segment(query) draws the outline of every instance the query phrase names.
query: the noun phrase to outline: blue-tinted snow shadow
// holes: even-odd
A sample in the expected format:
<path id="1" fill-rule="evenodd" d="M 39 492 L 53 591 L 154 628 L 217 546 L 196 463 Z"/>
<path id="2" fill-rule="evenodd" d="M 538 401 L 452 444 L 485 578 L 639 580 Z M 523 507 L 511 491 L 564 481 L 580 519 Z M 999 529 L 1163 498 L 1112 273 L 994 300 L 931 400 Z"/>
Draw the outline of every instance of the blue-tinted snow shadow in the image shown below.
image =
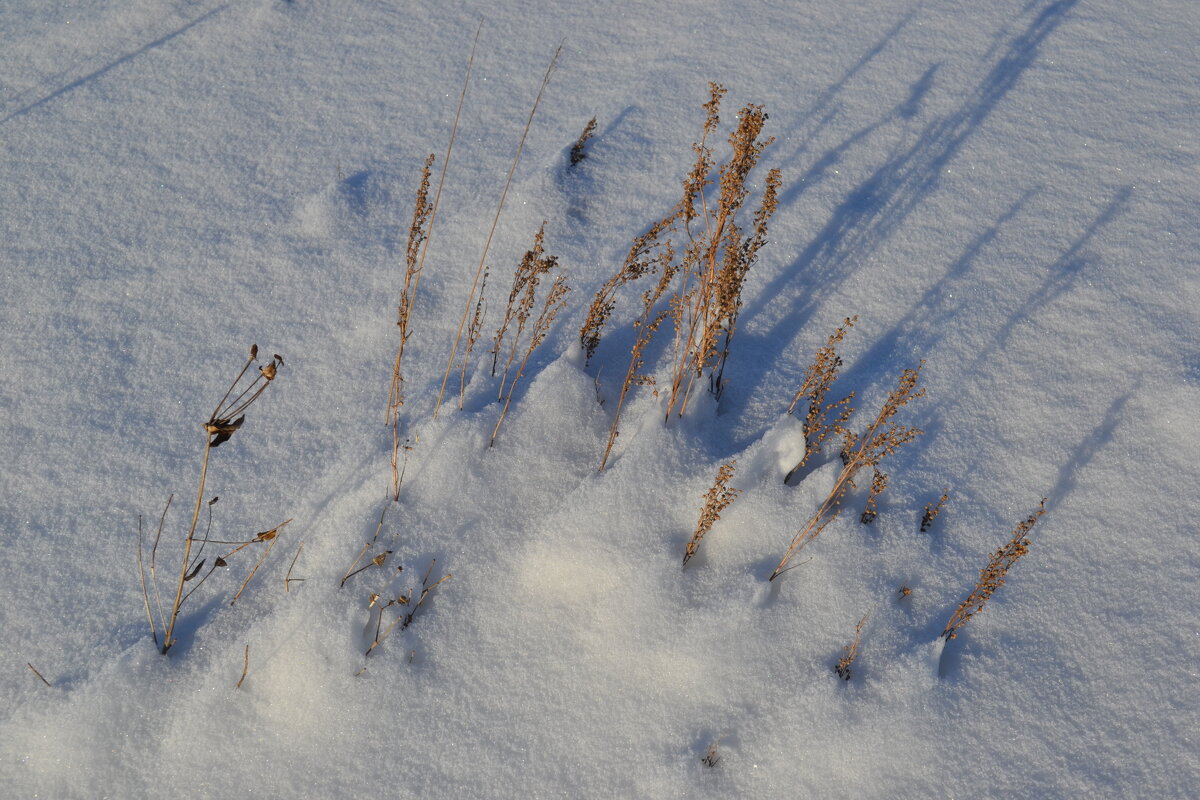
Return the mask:
<path id="1" fill-rule="evenodd" d="M 781 156 L 781 163 L 790 164 L 800 160 L 808 151 L 813 141 L 819 134 L 839 113 L 837 98 L 851 81 L 869 65 L 903 30 L 916 14 L 922 4 L 918 3 L 903 16 L 869 48 L 833 83 L 824 89 L 798 118 L 810 128 L 796 139 L 796 144 L 791 151 Z M 847 147 L 862 138 L 870 130 L 864 130 L 816 160 L 804 177 L 785 188 L 779 199 L 781 208 L 792 205 L 800 195 L 820 178 L 829 167 L 835 164 Z M 868 127 L 873 130 L 877 125 Z"/>
<path id="2" fill-rule="evenodd" d="M 1127 203 L 1132 191 L 1124 186 L 1066 250 L 1046 268 L 1045 276 L 1039 286 L 1027 294 L 1019 306 L 1013 310 L 969 365 L 962 368 L 961 374 L 965 376 L 989 375 L 994 371 L 989 365 L 1007 345 L 1016 327 L 1046 305 L 1069 291 L 1080 279 L 1092 261 L 1083 250 L 1101 229 L 1118 216 Z M 927 321 L 919 327 L 905 327 L 904 320 L 881 337 L 845 374 L 847 385 L 858 385 L 881 373 L 890 373 L 903 366 L 912 366 L 937 343 L 941 336 L 936 332 L 953 317 L 953 313 L 943 313 Z M 904 457 L 910 461 L 918 460 L 926 450 L 934 445 L 941 425 L 937 410 L 917 405 L 911 423 L 926 430 L 926 434 L 904 448 Z M 1070 488 L 1061 472 L 1051 499 L 1061 499 Z M 967 470 L 978 469 L 979 460 L 989 458 L 982 450 Z M 1104 442 L 1111 434 L 1110 423 L 1102 423 Z M 941 403 L 943 407 L 961 402 L 948 397 Z M 904 319 L 911 321 L 912 311 Z M 1122 407 L 1128 395 L 1119 402 Z M 1119 413 L 1119 407 L 1109 413 Z"/>
<path id="3" fill-rule="evenodd" d="M 884 244 L 918 206 L 937 190 L 942 174 L 974 132 L 978 130 L 1037 58 L 1040 46 L 1064 19 L 1077 0 L 1061 0 L 1042 4 L 1024 30 L 1007 42 L 980 83 L 969 93 L 955 111 L 928 124 L 910 147 L 894 154 L 846 196 L 823 227 L 790 265 L 781 271 L 755 298 L 748 298 L 742 318 L 768 314 L 777 320 L 758 337 L 763 348 L 790 348 L 815 311 L 844 282 L 851 272 Z M 910 96 L 873 125 L 878 125 L 911 112 L 934 78 L 933 66 L 910 89 Z M 749 381 L 741 398 L 752 396 L 770 377 L 770 367 L 778 359 L 759 356 L 756 368 L 745 369 L 739 380 Z M 814 168 L 840 157 L 845 142 L 816 161 Z M 850 138 L 856 141 L 866 136 L 871 126 Z"/>
<path id="4" fill-rule="evenodd" d="M 597 118 L 597 130 L 583 148 L 583 159 L 576 163 L 571 164 L 571 153 L 575 143 L 564 146 L 560 152 L 560 159 L 553 172 L 553 183 L 562 200 L 569 225 L 561 226 L 565 235 L 573 235 L 579 240 L 578 244 L 586 244 L 583 234 L 571 232 L 573 227 L 588 224 L 591 199 L 599 195 L 600 185 L 596 175 L 604 168 L 605 157 L 610 145 L 610 140 L 618 130 L 627 136 L 644 138 L 644 134 L 628 124 L 630 117 L 642 111 L 635 104 L 624 107 L 613 119 L 604 122 L 603 130 L 598 128 L 602 121 Z"/>
<path id="5" fill-rule="evenodd" d="M 230 4 L 225 4 L 212 9 L 186 24 L 134 50 L 83 76 L 71 81 L 36 100 L 28 103 L 0 117 L 0 126 L 16 117 L 21 116 L 105 75 L 112 70 L 179 37 L 191 29 L 228 8 Z M 65 77 L 70 70 L 51 77 L 55 80 Z M 18 102 L 29 90 L 17 96 Z"/>
<path id="6" fill-rule="evenodd" d="M 209 622 L 217 612 L 225 603 L 225 595 L 219 594 L 205 601 L 198 609 L 187 612 L 181 612 L 176 621 L 172 635 L 174 642 L 167 654 L 174 659 L 185 659 L 191 651 L 195 643 L 196 636 L 200 629 Z M 160 643 L 163 639 L 164 632 L 160 630 L 158 634 Z"/>

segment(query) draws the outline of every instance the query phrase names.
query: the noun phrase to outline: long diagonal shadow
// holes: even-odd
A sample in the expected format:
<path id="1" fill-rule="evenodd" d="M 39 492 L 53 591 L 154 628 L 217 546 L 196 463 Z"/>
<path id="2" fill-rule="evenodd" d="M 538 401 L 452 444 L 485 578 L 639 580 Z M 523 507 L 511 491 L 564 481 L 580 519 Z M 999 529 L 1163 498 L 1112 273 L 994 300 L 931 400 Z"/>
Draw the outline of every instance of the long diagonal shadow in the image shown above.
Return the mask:
<path id="1" fill-rule="evenodd" d="M 1132 193 L 1131 187 L 1126 186 L 1121 188 L 1104 209 L 1076 239 L 1066 251 L 1049 266 L 1046 276 L 1040 286 L 1029 294 L 1020 306 L 1011 313 L 1005 323 L 984 349 L 979 352 L 966 370 L 968 374 L 972 374 L 1007 345 L 1016 326 L 1022 321 L 1028 319 L 1035 310 L 1067 292 L 1080 276 L 1089 261 L 1081 253 L 1090 241 L 1124 209 Z"/>
<path id="2" fill-rule="evenodd" d="M 74 80 L 42 97 L 0 117 L 0 125 L 40 107 L 100 77 L 119 66 L 174 39 L 229 7 L 229 3 L 214 8 L 181 27 L 118 58 L 90 73 Z"/>
<path id="3" fill-rule="evenodd" d="M 1078 0 L 1045 1 L 1025 30 L 1012 38 L 984 77 L 954 112 L 929 124 L 910 148 L 890 158 L 842 201 L 820 232 L 789 267 L 767 284 L 745 313 L 762 313 L 775 307 L 778 320 L 763 336 L 766 340 L 789 346 L 823 298 L 834 292 L 848 269 L 874 252 L 936 188 L 948 164 L 1015 85 L 1037 57 L 1040 47 Z"/>

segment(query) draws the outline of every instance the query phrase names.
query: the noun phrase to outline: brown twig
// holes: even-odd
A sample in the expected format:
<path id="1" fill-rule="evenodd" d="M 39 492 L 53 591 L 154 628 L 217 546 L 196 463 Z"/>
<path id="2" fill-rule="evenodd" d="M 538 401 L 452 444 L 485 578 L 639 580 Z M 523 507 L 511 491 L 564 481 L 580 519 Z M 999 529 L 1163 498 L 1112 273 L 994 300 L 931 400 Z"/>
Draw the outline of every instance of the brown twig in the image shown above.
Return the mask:
<path id="1" fill-rule="evenodd" d="M 258 542 L 265 541 L 268 543 L 262 554 L 231 601 L 230 606 L 235 604 L 250 581 L 254 576 L 259 568 L 268 556 L 273 548 L 278 538 L 278 532 L 293 520 L 289 519 L 272 529 L 261 533 L 257 535 L 253 542 Z"/>
<path id="2" fill-rule="evenodd" d="M 248 672 L 248 661 L 249 645 L 246 643 L 244 654 L 244 664 L 241 676 L 235 687 L 237 689 L 241 688 Z"/>
<path id="3" fill-rule="evenodd" d="M 52 685 L 31 663 L 27 662 L 27 667 L 48 687 L 53 688 Z"/>

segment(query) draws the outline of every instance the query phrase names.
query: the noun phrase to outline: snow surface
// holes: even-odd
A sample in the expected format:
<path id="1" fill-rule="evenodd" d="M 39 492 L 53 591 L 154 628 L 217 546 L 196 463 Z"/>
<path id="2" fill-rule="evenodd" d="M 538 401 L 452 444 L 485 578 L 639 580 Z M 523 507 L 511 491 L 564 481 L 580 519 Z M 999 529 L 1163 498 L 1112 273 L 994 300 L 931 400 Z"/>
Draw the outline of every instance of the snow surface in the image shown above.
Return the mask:
<path id="1" fill-rule="evenodd" d="M 0 422 L 5 432 L 0 482 L 0 784 L 4 797 L 1186 797 L 1200 784 L 1197 494 L 1200 397 L 1199 16 L 1192 1 L 540 3 L 132 0 L 123 3 L 11 0 L 0 7 L 0 327 Z M 726 84 L 725 123 L 743 103 L 765 104 L 774 141 L 758 170 L 783 170 L 781 205 L 748 284 L 723 398 L 668 426 L 649 390 L 633 394 L 610 469 L 597 472 L 641 290 L 626 292 L 598 355 L 584 368 L 575 343 L 587 303 L 639 234 L 677 200 L 711 79 Z M 814 352 L 845 316 L 857 314 L 840 383 L 873 410 L 903 369 L 924 359 L 928 395 L 902 412 L 927 434 L 895 455 L 874 525 L 857 522 L 861 493 L 779 582 L 765 579 L 834 479 L 833 461 L 784 486 L 800 434 L 785 410 Z M 295 518 L 237 606 L 226 606 L 243 573 L 215 578 L 184 612 L 177 648 L 159 656 L 147 629 L 135 563 L 138 514 L 151 526 L 173 492 L 162 561 L 173 576 L 203 447 L 200 426 L 251 342 L 288 362 L 233 441 L 214 452 L 207 492 L 220 495 L 214 530 L 232 539 Z M 531 130 L 488 260 L 493 328 L 514 266 L 541 222 L 574 287 L 567 311 L 533 360 L 493 449 L 494 384 L 477 353 L 465 409 L 430 412 L 499 193 L 544 68 L 559 41 L 566 47 Z M 451 574 L 411 624 L 364 658 L 377 572 L 338 582 L 378 523 L 390 475 L 384 418 L 406 232 L 421 159 L 444 150 L 474 33 L 482 20 L 478 56 L 406 351 L 405 431 L 420 437 L 381 533 L 411 587 L 428 567 Z M 936 637 L 988 558 L 1044 495 L 1049 507 L 1003 589 L 942 654 Z M 717 467 L 735 457 L 742 492 L 683 571 L 679 561 Z M 863 614 L 869 614 L 850 682 L 831 671 Z M 568 148 L 593 114 L 600 124 L 587 161 L 568 171 Z M 916 532 L 921 510 L 947 486 L 952 499 L 930 533 Z M 292 586 L 282 581 L 301 540 Z M 715 742 L 718 766 L 700 763 Z"/>

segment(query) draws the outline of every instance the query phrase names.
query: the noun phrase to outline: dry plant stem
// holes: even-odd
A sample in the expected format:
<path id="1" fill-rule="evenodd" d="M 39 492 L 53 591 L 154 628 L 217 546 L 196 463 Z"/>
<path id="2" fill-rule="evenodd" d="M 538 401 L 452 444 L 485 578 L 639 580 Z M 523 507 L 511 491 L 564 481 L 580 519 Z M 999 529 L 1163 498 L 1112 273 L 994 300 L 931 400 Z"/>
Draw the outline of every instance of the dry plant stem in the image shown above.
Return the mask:
<path id="1" fill-rule="evenodd" d="M 274 544 L 279 531 L 293 520 L 290 519 L 272 529 L 258 533 L 255 537 L 249 540 L 237 541 L 214 540 L 206 538 L 197 540 L 202 546 L 206 543 L 236 545 L 233 549 L 215 559 L 213 563 L 205 574 L 184 596 L 181 606 L 185 603 L 192 594 L 196 592 L 219 567 L 226 567 L 230 558 L 242 550 L 254 544 L 267 542 L 268 546 L 266 551 L 260 559 L 259 564 L 266 558 Z M 188 578 L 189 582 L 198 573 L 204 562 L 200 561 L 193 569 Z"/>
<path id="2" fill-rule="evenodd" d="M 924 388 L 917 389 L 923 361 L 917 368 L 903 370 L 896 389 L 890 392 L 878 416 L 861 436 L 857 436 L 848 430 L 844 431 L 845 442 L 843 451 L 844 465 L 832 489 L 817 511 L 794 537 L 787 551 L 769 578 L 772 582 L 788 569 L 788 563 L 795 553 L 817 537 L 826 525 L 839 515 L 841 501 L 845 493 L 853 484 L 853 478 L 860 469 L 866 466 L 876 467 L 882 459 L 923 432 L 919 429 L 899 425 L 891 420 L 910 400 L 924 396 Z"/>
<path id="3" fill-rule="evenodd" d="M 298 559 L 304 548 L 304 543 L 302 540 L 284 578 L 285 592 L 290 592 L 290 582 L 302 582 L 306 580 L 305 578 L 291 578 L 291 574 Z"/>
<path id="4" fill-rule="evenodd" d="M 150 625 L 154 642 L 157 648 L 158 644 L 157 630 L 150 604 L 142 553 L 143 549 L 142 544 L 143 540 L 142 517 L 139 513 L 138 518 L 138 533 L 137 562 L 140 582 L 144 600 L 146 614 Z"/>
<path id="5" fill-rule="evenodd" d="M 494 445 L 496 437 L 506 415 L 518 382 L 522 376 L 528 361 L 533 352 L 545 339 L 554 320 L 565 304 L 565 299 L 569 289 L 563 276 L 558 274 L 544 303 L 543 309 L 535 323 L 528 347 L 509 386 L 508 394 L 488 446 Z"/>
<path id="6" fill-rule="evenodd" d="M 245 419 L 244 412 L 257 400 L 276 377 L 278 368 L 283 365 L 283 358 L 276 354 L 270 363 L 259 368 L 259 375 L 231 400 L 232 396 L 251 365 L 257 360 L 258 350 L 257 345 L 252 345 L 248 359 L 204 425 L 205 441 L 196 502 L 185 542 L 181 570 L 174 601 L 167 621 L 161 652 L 165 655 L 174 643 L 173 632 L 181 606 L 185 598 L 183 591 L 185 582 L 198 570 L 200 565 L 191 566 L 191 552 L 202 505 L 211 451 L 229 439 L 239 430 Z"/>
<path id="7" fill-rule="evenodd" d="M 269 555 L 275 544 L 278 539 L 278 532 L 293 520 L 289 519 L 272 530 L 259 535 L 254 541 L 268 541 L 268 545 L 256 563 L 231 601 L 230 606 L 235 604 L 261 565 Z"/>
<path id="8" fill-rule="evenodd" d="M 150 574 L 151 584 L 154 590 L 159 622 L 165 626 L 166 618 L 164 614 L 156 573 L 156 555 L 165 522 L 165 518 L 173 499 L 173 494 L 168 497 L 160 518 L 151 552 L 150 567 Z M 155 635 L 156 648 L 160 644 Z"/>
<path id="9" fill-rule="evenodd" d="M 642 354 L 657 329 L 666 317 L 667 311 L 662 311 L 655 315 L 653 309 L 673 277 L 673 272 L 668 266 L 663 272 L 659 282 L 653 292 L 648 291 L 644 296 L 644 308 L 642 317 L 633 324 L 638 335 L 632 348 L 629 366 L 619 395 L 599 471 L 604 470 L 619 433 L 619 421 L 628 393 L 634 384 L 652 382 L 652 378 L 638 374 L 644 365 Z"/>
<path id="10" fill-rule="evenodd" d="M 212 447 L 213 434 L 205 431 L 205 444 L 201 468 L 198 491 L 192 519 L 187 535 L 183 557 L 183 567 L 180 574 L 175 597 L 162 645 L 162 653 L 166 654 L 174 642 L 173 631 L 183 599 L 184 584 L 187 578 L 190 554 L 203 499 L 209 459 Z"/>
<path id="11" fill-rule="evenodd" d="M 841 430 L 855 409 L 849 404 L 855 396 L 853 392 L 838 401 L 826 405 L 825 398 L 836 379 L 843 362 L 836 350 L 848 331 L 857 321 L 857 316 L 844 319 L 843 324 L 829 337 L 825 346 L 818 349 L 813 362 L 805 371 L 805 380 L 795 395 L 787 413 L 791 415 L 802 398 L 808 398 L 808 409 L 803 424 L 805 439 L 805 452 L 801 459 L 785 476 L 784 483 L 788 483 L 794 475 L 804 467 L 813 455 L 819 452 L 824 441 L 829 434 Z M 829 412 L 841 409 L 833 423 L 828 421 Z"/>
<path id="12" fill-rule="evenodd" d="M 414 268 L 411 261 L 413 245 L 412 232 L 410 228 L 409 258 L 399 313 L 400 341 L 393 372 L 392 390 L 390 394 L 387 421 L 393 428 L 393 446 L 391 460 L 393 481 L 392 486 L 393 501 L 397 501 L 402 477 L 397 471 L 398 452 L 400 447 L 399 418 L 399 406 L 403 404 L 403 392 L 402 361 L 405 345 L 411 333 L 410 317 L 437 215 L 449 165 L 473 68 L 473 63 L 482 26 L 482 20 L 477 28 L 468 62 L 467 67 L 432 205 L 426 209 L 422 207 L 428 183 L 429 169 L 432 164 L 433 155 L 427 160 L 423 174 L 417 205 L 414 209 L 414 229 L 418 226 L 419 212 L 426 210 L 428 214 L 428 222 L 421 237 L 421 249 Z"/>
<path id="13" fill-rule="evenodd" d="M 248 672 L 248 660 L 249 644 L 245 645 L 243 670 L 239 679 L 235 687 L 237 689 L 241 688 Z"/>
<path id="14" fill-rule="evenodd" d="M 929 531 L 932 526 L 934 521 L 941 512 L 942 508 L 949 499 L 948 489 L 944 489 L 943 493 L 936 503 L 927 503 L 922 518 L 919 529 L 921 533 Z"/>
<path id="15" fill-rule="evenodd" d="M 355 568 L 370 547 L 370 543 L 366 543 L 352 564 L 343 576 L 339 585 L 339 589 L 345 584 L 347 580 L 361 570 L 355 571 Z"/>
<path id="16" fill-rule="evenodd" d="M 557 264 L 556 256 L 544 256 L 544 220 L 535 236 L 533 247 L 525 253 L 514 272 L 513 282 L 503 319 L 494 337 L 492 373 L 495 377 L 504 337 L 515 318 L 517 325 L 516 331 L 512 339 L 498 392 L 498 402 L 503 399 L 508 376 L 518 351 L 522 334 L 531 315 L 536 301 L 536 291 L 542 276 L 550 272 Z"/>
<path id="17" fill-rule="evenodd" d="M 736 463 L 736 458 L 720 467 L 713 485 L 705 494 L 705 500 L 697 526 L 690 540 L 686 546 L 683 562 L 685 566 L 696 553 L 702 539 L 711 529 L 714 523 L 720 519 L 720 515 L 735 499 L 741 493 L 740 489 L 727 487 L 727 483 L 734 473 Z"/>
<path id="18" fill-rule="evenodd" d="M 863 628 L 869 616 L 865 614 L 857 624 L 852 642 L 844 648 L 843 654 L 835 666 L 834 671 L 845 681 L 849 681 L 852 675 L 852 665 L 857 657 Z"/>
<path id="19" fill-rule="evenodd" d="M 48 687 L 52 687 L 52 685 L 31 663 L 27 662 L 27 667 Z"/>
<path id="20" fill-rule="evenodd" d="M 375 639 L 363 655 L 367 656 L 398 627 L 403 631 L 413 622 L 417 613 L 434 589 L 452 577 L 449 572 L 432 584 L 429 583 L 429 577 L 436 563 L 436 558 L 431 563 L 422 579 L 422 590 L 415 604 L 406 614 L 398 615 L 385 630 L 381 631 L 384 608 L 394 604 L 409 605 L 413 602 L 411 594 L 407 596 L 403 595 L 381 606 L 379 610 Z"/>
<path id="21" fill-rule="evenodd" d="M 995 591 L 1004 585 L 1007 571 L 1024 555 L 1028 552 L 1029 545 L 1028 534 L 1046 510 L 1045 506 L 1047 499 L 1043 498 L 1038 508 L 1026 519 L 1017 525 L 1010 540 L 990 557 L 988 564 L 981 571 L 980 576 L 974 589 L 965 601 L 961 603 L 950 618 L 940 638 L 948 640 L 956 637 L 960 629 L 965 626 L 974 615 L 981 611 Z"/>
<path id="22" fill-rule="evenodd" d="M 877 515 L 877 498 L 882 492 L 886 490 L 888 483 L 888 475 L 875 468 L 874 474 L 865 506 L 860 519 L 861 524 L 869 524 L 874 521 Z"/>
<path id="23" fill-rule="evenodd" d="M 473 306 L 476 302 L 476 291 L 485 265 L 487 254 L 502 212 L 511 183 L 519 162 L 527 136 L 544 92 L 549 83 L 562 48 L 561 43 L 554 53 L 546 71 L 523 131 L 502 191 L 467 300 L 435 406 L 433 417 L 437 418 L 443 398 L 445 387 L 456 360 L 457 350 Z"/>
<path id="24" fill-rule="evenodd" d="M 467 378 L 467 370 L 474 347 L 480 337 L 487 308 L 484 292 L 489 274 L 489 270 L 485 267 L 480 285 L 480 289 L 473 316 L 467 328 L 467 343 L 461 361 L 459 371 L 460 382 L 459 403 L 460 410 L 463 408 Z"/>
<path id="25" fill-rule="evenodd" d="M 427 199 L 430 171 L 434 157 L 431 153 L 425 162 L 416 196 L 406 251 L 406 270 L 397 312 L 397 325 L 399 332 L 399 342 L 393 369 L 387 411 L 387 424 L 391 424 L 393 443 L 391 456 L 393 500 L 398 499 L 399 485 L 398 465 L 400 442 L 400 426 L 399 411 L 404 402 L 404 382 L 402 363 L 407 340 L 411 334 L 410 321 L 418 272 L 419 249 L 427 234 L 427 225 L 430 209 Z"/>
<path id="26" fill-rule="evenodd" d="M 766 239 L 767 222 L 776 209 L 780 175 L 778 169 L 769 171 L 761 206 L 755 216 L 754 237 L 745 238 L 735 220 L 749 193 L 745 183 L 771 138 L 759 139 L 767 116 L 761 106 L 749 105 L 741 110 L 738 126 L 728 139 L 733 154 L 719 169 L 719 193 L 715 210 L 710 208 L 705 190 L 711 151 L 701 142 L 697 147 L 698 163 L 686 186 L 696 188 L 706 231 L 698 239 L 688 231 L 691 243 L 685 255 L 684 288 L 675 297 L 676 346 L 668 413 L 684 414 L 695 380 L 708 370 L 712 392 L 719 396 L 724 365 L 741 305 L 740 295 L 744 279 Z M 716 130 L 719 101 L 725 89 L 713 84 L 704 135 Z M 687 287 L 693 275 L 697 285 L 690 291 Z"/>
<path id="27" fill-rule="evenodd" d="M 741 109 L 738 126 L 728 139 L 732 153 L 719 168 L 720 191 L 713 206 L 705 191 L 715 164 L 708 141 L 719 127 L 719 107 L 725 88 L 711 82 L 702 139 L 692 147 L 697 158 L 683 182 L 683 195 L 674 208 L 634 242 L 620 270 L 597 291 L 579 335 L 587 359 L 593 354 L 615 305 L 617 289 L 648 274 L 659 273 L 657 286 L 643 293 L 643 312 L 634 324 L 637 336 L 600 467 L 603 471 L 619 432 L 619 417 L 632 385 L 653 382 L 641 373 L 643 353 L 663 320 L 669 316 L 675 327 L 670 386 L 665 416 L 685 414 L 696 380 L 707 373 L 711 393 L 720 396 L 724 368 L 741 305 L 740 293 L 749 269 L 766 240 L 767 222 L 776 209 L 781 172 L 773 168 L 768 174 L 760 208 L 755 215 L 753 233 L 744 233 L 737 223 L 736 216 L 750 193 L 745 183 L 771 138 L 759 138 L 767 116 L 761 106 L 749 105 Z M 678 262 L 671 235 L 686 236 L 687 243 Z M 666 309 L 657 307 L 666 298 Z"/>

